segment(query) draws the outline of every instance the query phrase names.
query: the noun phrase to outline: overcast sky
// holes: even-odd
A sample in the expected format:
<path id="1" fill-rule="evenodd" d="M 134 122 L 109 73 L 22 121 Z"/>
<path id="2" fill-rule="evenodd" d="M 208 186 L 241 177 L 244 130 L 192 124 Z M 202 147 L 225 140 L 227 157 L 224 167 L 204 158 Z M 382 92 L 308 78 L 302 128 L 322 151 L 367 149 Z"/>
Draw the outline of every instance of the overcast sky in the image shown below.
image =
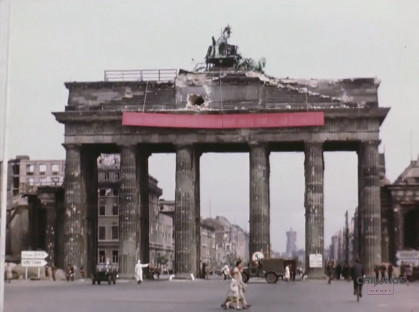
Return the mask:
<path id="1" fill-rule="evenodd" d="M 419 1 L 412 0 L 376 1 L 295 0 L 255 1 L 171 1 L 73 0 L 69 1 L 25 0 L 13 0 L 10 42 L 10 95 L 8 159 L 24 154 L 34 159 L 64 159 L 64 127 L 56 122 L 51 112 L 64 111 L 69 91 L 64 86 L 65 81 L 101 81 L 105 69 L 152 69 L 161 68 L 192 69 L 196 61 L 202 61 L 213 36 L 217 38 L 222 28 L 228 24 L 232 26 L 230 43 L 238 45 L 243 56 L 257 58 L 264 56 L 267 60 L 265 71 L 269 75 L 277 77 L 308 78 L 344 78 L 377 77 L 382 81 L 379 90 L 379 106 L 392 108 L 381 128 L 381 151 L 385 151 L 388 178 L 393 182 L 413 158 L 417 158 L 419 147 Z M 247 154 L 204 154 L 201 158 L 201 212 L 203 217 L 221 215 L 248 229 L 249 199 L 249 160 Z M 271 241 L 275 250 L 285 250 L 285 231 L 292 227 L 298 232 L 297 243 L 299 248 L 304 248 L 304 157 L 302 153 L 271 153 Z M 329 244 L 331 235 L 344 226 L 344 214 L 347 209 L 352 213 L 357 205 L 357 153 L 330 153 L 325 153 L 325 245 Z M 150 173 L 158 179 L 165 199 L 174 199 L 175 155 L 153 155 L 150 159 Z M 1 52 L 0 56 L 2 87 L 4 82 L 6 13 L 4 1 L 0 1 Z M 0 89 L 1 123 L 4 115 L 4 87 Z"/>

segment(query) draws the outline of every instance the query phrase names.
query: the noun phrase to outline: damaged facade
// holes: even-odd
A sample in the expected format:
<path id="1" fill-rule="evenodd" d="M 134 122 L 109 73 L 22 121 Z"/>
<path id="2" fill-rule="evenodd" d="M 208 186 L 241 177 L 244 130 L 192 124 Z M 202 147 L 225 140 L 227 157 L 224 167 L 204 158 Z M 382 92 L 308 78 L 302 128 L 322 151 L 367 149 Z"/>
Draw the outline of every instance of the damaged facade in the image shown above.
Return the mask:
<path id="1" fill-rule="evenodd" d="M 379 166 L 378 152 L 380 126 L 390 109 L 378 106 L 377 90 L 380 82 L 374 78 L 330 80 L 275 78 L 258 71 L 241 70 L 234 66 L 220 66 L 214 70 L 215 65 L 205 71 L 191 72 L 181 70 L 170 77 L 174 70 L 141 71 L 129 81 L 124 81 L 123 71 L 119 77 L 113 72 L 112 78 L 105 72 L 106 81 L 65 83 L 70 95 L 64 111 L 54 113 L 57 120 L 65 125 L 66 172 L 65 191 L 68 195 L 65 199 L 64 257 L 67 261 L 92 268 L 89 258 L 93 225 L 83 221 L 91 215 L 93 207 L 97 207 L 97 186 L 91 179 L 97 169 L 96 160 L 100 153 L 119 153 L 121 188 L 119 194 L 119 259 L 121 274 L 132 275 L 137 258 L 148 263 L 149 221 L 148 157 L 153 153 L 176 153 L 175 222 L 175 275 L 181 276 L 198 275 L 200 266 L 200 156 L 206 152 L 245 152 L 249 154 L 250 192 L 249 227 L 249 253 L 260 251 L 270 257 L 270 169 L 269 152 L 291 151 L 304 153 L 305 186 L 306 268 L 310 277 L 323 277 L 323 268 L 310 266 L 309 255 L 324 254 L 324 169 L 323 152 L 328 151 L 351 151 L 357 153 L 359 168 L 359 216 L 362 226 L 360 257 L 367 271 L 371 271 L 374 263 L 381 261 L 381 242 Z M 226 123 L 209 129 L 194 123 L 194 118 L 213 118 L 222 116 Z M 129 126 L 123 124 L 127 113 L 134 113 L 139 123 Z M 158 125 L 147 124 L 147 116 L 142 113 L 154 114 L 158 120 Z M 311 117 L 322 115 L 321 123 L 310 124 Z M 182 127 L 182 120 L 188 121 L 188 128 Z M 278 123 L 281 118 L 283 126 L 271 126 Z M 181 124 L 173 124 L 174 116 Z M 304 126 L 297 126 L 297 122 L 305 122 Z"/>
<path id="2" fill-rule="evenodd" d="M 397 254 L 404 251 L 412 252 L 417 255 L 419 248 L 419 158 L 412 161 L 393 183 L 387 179 L 385 172 L 385 155 L 380 153 L 379 157 L 381 222 L 381 244 L 382 254 L 381 261 L 374 264 L 390 263 L 394 266 L 399 266 L 403 263 L 413 265 L 413 271 L 416 279 L 419 278 L 419 257 L 403 258 L 398 258 Z M 355 213 L 348 225 L 336 233 L 332 238 L 331 247 L 331 258 L 343 264 L 349 260 L 349 264 L 360 255 L 360 245 L 362 242 L 362 232 L 360 232 L 359 219 L 359 208 L 356 208 Z"/>
<path id="3" fill-rule="evenodd" d="M 59 254 L 59 241 L 60 231 L 59 220 L 63 218 L 64 196 L 64 190 L 63 186 L 64 176 L 64 160 L 31 160 L 28 156 L 24 155 L 8 161 L 7 211 L 6 232 L 6 253 L 8 260 L 13 261 L 20 259 L 20 254 L 22 250 L 35 250 L 39 249 L 44 250 L 48 253 L 50 261 L 54 262 L 58 252 Z"/>
<path id="4" fill-rule="evenodd" d="M 119 263 L 119 209 L 120 205 L 119 194 L 121 186 L 120 175 L 120 154 L 102 154 L 97 158 L 98 176 L 98 189 L 97 240 L 97 258 L 96 262 L 104 262 L 109 261 L 115 263 Z M 162 193 L 162 189 L 158 186 L 158 182 L 154 177 L 149 176 L 148 184 L 149 194 L 149 261 L 151 266 L 160 266 L 162 257 L 167 259 L 166 265 L 172 266 L 174 255 L 173 224 L 173 215 L 165 213 L 161 207 L 159 199 Z"/>

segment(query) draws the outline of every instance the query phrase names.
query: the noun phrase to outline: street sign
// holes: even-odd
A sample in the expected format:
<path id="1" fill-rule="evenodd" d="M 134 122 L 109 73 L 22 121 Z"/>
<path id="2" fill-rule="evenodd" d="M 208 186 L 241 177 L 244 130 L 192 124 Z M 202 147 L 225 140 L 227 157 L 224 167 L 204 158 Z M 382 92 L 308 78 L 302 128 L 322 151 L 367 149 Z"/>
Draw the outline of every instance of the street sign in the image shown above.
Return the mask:
<path id="1" fill-rule="evenodd" d="M 45 260 L 41 259 L 22 259 L 21 264 L 24 267 L 43 267 L 48 263 Z"/>
<path id="2" fill-rule="evenodd" d="M 309 257 L 309 267 L 312 268 L 322 268 L 323 266 L 323 258 L 322 254 L 310 254 Z"/>
<path id="3" fill-rule="evenodd" d="M 48 255 L 49 254 L 44 251 L 21 251 L 21 259 L 45 259 Z"/>
<path id="4" fill-rule="evenodd" d="M 413 250 L 400 250 L 396 252 L 396 257 L 399 259 L 419 259 L 419 251 Z"/>
<path id="5" fill-rule="evenodd" d="M 397 260 L 396 264 L 399 266 L 403 264 L 409 264 L 416 267 L 417 266 L 419 266 L 419 260 L 417 259 L 400 259 L 398 260 Z"/>

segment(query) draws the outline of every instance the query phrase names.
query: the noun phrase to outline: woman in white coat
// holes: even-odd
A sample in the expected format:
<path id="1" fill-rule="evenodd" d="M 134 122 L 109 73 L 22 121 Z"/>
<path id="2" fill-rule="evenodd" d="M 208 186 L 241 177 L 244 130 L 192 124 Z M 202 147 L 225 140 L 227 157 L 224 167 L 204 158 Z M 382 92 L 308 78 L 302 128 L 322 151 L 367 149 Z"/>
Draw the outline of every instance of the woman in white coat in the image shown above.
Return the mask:
<path id="1" fill-rule="evenodd" d="M 285 275 L 284 277 L 286 282 L 288 282 L 289 279 L 290 281 L 290 271 L 289 266 L 288 264 L 285 268 Z"/>
<path id="2" fill-rule="evenodd" d="M 141 260 L 138 260 L 138 262 L 135 267 L 135 275 L 137 283 L 140 284 L 142 282 L 143 278 L 143 267 L 147 267 L 150 265 L 148 264 L 141 264 Z"/>

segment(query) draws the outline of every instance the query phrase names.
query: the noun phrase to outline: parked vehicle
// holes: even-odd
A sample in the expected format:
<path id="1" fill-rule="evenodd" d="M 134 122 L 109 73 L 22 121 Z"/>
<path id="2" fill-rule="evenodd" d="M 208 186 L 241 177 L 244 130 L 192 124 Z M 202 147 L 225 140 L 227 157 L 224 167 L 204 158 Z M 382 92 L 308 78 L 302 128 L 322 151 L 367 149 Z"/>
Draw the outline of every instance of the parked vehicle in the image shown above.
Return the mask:
<path id="1" fill-rule="evenodd" d="M 291 264 L 295 268 L 296 260 L 288 260 L 280 258 L 264 258 L 254 262 L 249 266 L 244 268 L 242 275 L 242 279 L 246 284 L 250 278 L 253 277 L 265 278 L 268 283 L 276 283 L 279 278 L 283 279 L 285 272 L 285 266 Z"/>
<path id="2" fill-rule="evenodd" d="M 104 263 L 100 263 L 96 265 L 96 269 L 94 273 L 92 275 L 92 284 L 95 285 L 95 283 L 100 284 L 102 280 L 103 281 L 108 282 L 109 286 L 111 283 L 115 284 L 117 279 L 118 269 L 117 264 Z"/>

